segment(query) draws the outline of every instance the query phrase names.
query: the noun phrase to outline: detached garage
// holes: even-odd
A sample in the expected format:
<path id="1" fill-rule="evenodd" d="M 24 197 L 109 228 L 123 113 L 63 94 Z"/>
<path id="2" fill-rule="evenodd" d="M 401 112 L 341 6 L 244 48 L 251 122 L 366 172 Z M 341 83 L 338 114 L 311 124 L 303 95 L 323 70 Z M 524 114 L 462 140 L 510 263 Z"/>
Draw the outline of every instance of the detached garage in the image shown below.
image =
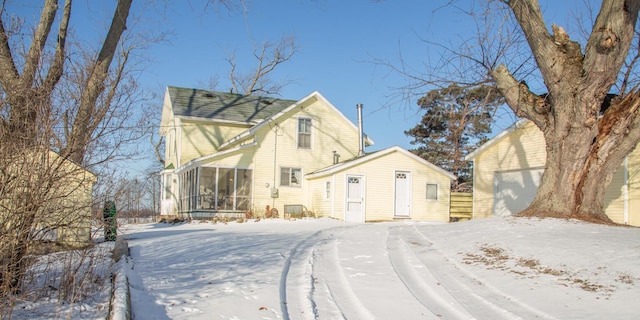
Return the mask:
<path id="1" fill-rule="evenodd" d="M 328 216 L 349 222 L 390 221 L 396 219 L 407 219 L 423 221 L 449 221 L 450 182 L 455 176 L 406 150 L 395 146 L 325 168 L 313 172 L 305 176 L 310 187 L 310 195 L 311 210 L 317 215 Z"/>
<path id="2" fill-rule="evenodd" d="M 543 133 L 530 121 L 524 119 L 519 121 L 468 155 L 466 159 L 474 162 L 473 171 L 473 218 L 480 218 L 492 216 L 508 216 L 519 212 L 528 207 L 534 198 L 544 170 L 546 159 L 546 151 Z M 605 213 L 616 223 L 640 226 L 640 150 L 636 149 L 627 158 L 617 171 L 605 196 Z"/>
<path id="3" fill-rule="evenodd" d="M 495 192 L 495 210 L 494 214 L 498 216 L 508 216 L 521 211 L 527 207 L 533 200 L 536 194 L 544 168 L 535 168 L 533 169 L 526 169 L 509 171 L 495 172 L 494 180 Z"/>

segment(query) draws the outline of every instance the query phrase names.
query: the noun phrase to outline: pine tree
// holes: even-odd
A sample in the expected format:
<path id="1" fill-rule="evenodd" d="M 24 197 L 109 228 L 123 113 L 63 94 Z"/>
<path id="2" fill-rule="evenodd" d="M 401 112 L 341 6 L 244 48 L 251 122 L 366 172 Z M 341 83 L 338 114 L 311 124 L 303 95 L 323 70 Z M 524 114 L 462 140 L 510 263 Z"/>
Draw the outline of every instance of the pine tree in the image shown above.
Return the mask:
<path id="1" fill-rule="evenodd" d="M 465 156 L 487 140 L 487 135 L 491 133 L 491 125 L 494 112 L 499 104 L 503 103 L 503 98 L 495 88 L 483 85 L 467 87 L 453 83 L 447 87 L 430 91 L 416 102 L 424 113 L 420 123 L 404 133 L 414 138 L 411 144 L 418 146 L 412 152 L 426 160 L 456 175 L 458 179 L 452 185 L 452 190 L 457 191 L 470 190 L 471 184 L 471 163 L 464 160 Z"/>

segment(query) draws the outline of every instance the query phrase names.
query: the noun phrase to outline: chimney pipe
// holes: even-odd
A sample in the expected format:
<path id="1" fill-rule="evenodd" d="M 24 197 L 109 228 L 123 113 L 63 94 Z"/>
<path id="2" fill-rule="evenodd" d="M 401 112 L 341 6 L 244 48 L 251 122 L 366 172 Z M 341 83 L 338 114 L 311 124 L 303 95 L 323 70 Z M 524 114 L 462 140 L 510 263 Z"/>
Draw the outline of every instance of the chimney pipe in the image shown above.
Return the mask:
<path id="1" fill-rule="evenodd" d="M 364 141 L 363 126 L 362 115 L 362 111 L 363 105 L 361 104 L 356 104 L 358 119 L 358 140 L 359 142 L 358 157 L 366 155 L 364 150 L 365 146 Z"/>

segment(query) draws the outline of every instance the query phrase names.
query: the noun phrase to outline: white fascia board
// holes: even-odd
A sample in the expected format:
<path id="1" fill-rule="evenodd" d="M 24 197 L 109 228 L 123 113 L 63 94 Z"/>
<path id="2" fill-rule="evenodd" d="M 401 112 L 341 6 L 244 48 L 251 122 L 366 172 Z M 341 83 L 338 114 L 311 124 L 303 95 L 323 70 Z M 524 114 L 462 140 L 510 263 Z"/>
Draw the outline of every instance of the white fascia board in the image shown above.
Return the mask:
<path id="1" fill-rule="evenodd" d="M 398 151 L 403 153 L 410 157 L 419 162 L 421 162 L 429 167 L 434 170 L 446 176 L 450 179 L 452 180 L 456 180 L 457 178 L 453 173 L 449 172 L 434 164 L 420 157 L 409 151 L 399 147 L 395 147 L 399 149 L 398 150 Z"/>
<path id="2" fill-rule="evenodd" d="M 494 144 L 498 142 L 516 130 L 524 126 L 529 120 L 525 118 L 519 120 L 485 143 L 472 152 L 465 156 L 464 160 L 468 161 L 472 161 L 476 156 Z"/>
<path id="3" fill-rule="evenodd" d="M 400 152 L 413 159 L 448 177 L 448 178 L 455 181 L 456 176 L 449 172 L 398 146 L 393 146 L 361 157 L 355 160 L 344 163 L 333 165 L 322 171 L 306 175 L 305 178 L 312 179 L 327 176 L 335 173 L 358 165 L 364 162 L 372 160 L 394 152 Z"/>
<path id="4" fill-rule="evenodd" d="M 203 162 L 212 158 L 221 157 L 227 154 L 247 148 L 256 146 L 257 144 L 254 140 L 254 142 L 247 144 L 241 145 L 234 148 L 222 151 L 191 160 L 187 163 L 174 171 L 174 173 L 179 173 L 183 171 L 199 165 Z"/>
<path id="5" fill-rule="evenodd" d="M 247 137 L 255 135 L 258 130 L 267 125 L 278 120 L 281 117 L 289 112 L 293 109 L 303 104 L 313 98 L 323 101 L 328 106 L 348 123 L 351 125 L 354 130 L 358 130 L 357 126 L 351 121 L 331 103 L 317 91 L 315 91 L 306 96 L 280 112 L 262 121 L 251 128 L 228 140 L 220 145 L 220 149 L 223 149 L 247 138 Z M 373 145 L 374 141 L 369 136 L 365 134 L 365 142 L 367 146 Z"/>
<path id="6" fill-rule="evenodd" d="M 315 91 L 315 92 L 305 97 L 288 107 L 276 114 L 268 118 L 261 121 L 252 127 L 231 138 L 220 145 L 220 149 L 223 149 L 239 142 L 247 138 L 247 137 L 254 136 L 257 131 L 261 128 L 270 123 L 275 121 L 282 116 L 291 110 L 297 107 L 312 97 L 316 94 L 320 94 Z"/>
<path id="7" fill-rule="evenodd" d="M 323 96 L 318 92 L 316 91 L 313 93 L 316 94 L 318 98 L 318 99 L 323 101 L 332 108 L 334 112 L 338 113 L 347 123 L 349 123 L 356 132 L 359 130 L 357 124 L 356 124 L 351 121 L 341 112 L 331 103 Z M 367 135 L 363 133 L 365 141 L 366 146 L 370 146 L 374 145 L 374 141 Z"/>

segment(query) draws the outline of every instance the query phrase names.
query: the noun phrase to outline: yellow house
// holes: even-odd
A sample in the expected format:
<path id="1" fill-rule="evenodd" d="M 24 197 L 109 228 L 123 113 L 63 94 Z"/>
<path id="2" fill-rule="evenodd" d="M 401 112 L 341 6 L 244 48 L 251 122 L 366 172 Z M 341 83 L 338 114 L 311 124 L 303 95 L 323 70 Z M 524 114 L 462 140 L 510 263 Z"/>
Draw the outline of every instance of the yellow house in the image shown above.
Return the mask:
<path id="1" fill-rule="evenodd" d="M 61 157 L 56 152 L 50 152 L 53 164 L 57 169 L 60 177 L 59 186 L 56 193 L 59 197 L 54 202 L 54 209 L 45 218 L 43 222 L 44 226 L 51 226 L 55 227 L 56 235 L 56 242 L 71 246 L 84 246 L 90 244 L 91 240 L 91 215 L 93 203 L 93 188 L 97 180 L 96 175 L 77 164 Z"/>
<path id="2" fill-rule="evenodd" d="M 386 170 L 393 153 L 399 152 L 404 157 L 410 157 L 406 151 L 383 152 L 379 156 L 367 155 L 363 150 L 374 142 L 362 133 L 361 126 L 355 125 L 317 91 L 297 101 L 175 87 L 169 86 L 166 91 L 161 122 L 160 134 L 166 138 L 165 157 L 165 168 L 163 172 L 162 215 L 170 217 L 244 216 L 247 212 L 261 217 L 274 208 L 282 215 L 303 210 L 344 219 L 344 204 L 327 211 L 325 200 L 316 201 L 318 185 L 326 183 L 327 174 L 338 174 L 330 168 L 345 163 L 361 164 L 358 170 Z M 405 167 L 389 166 L 395 170 L 414 173 L 414 177 L 420 177 L 423 171 L 434 170 L 433 166 L 412 158 L 404 161 Z M 440 175 L 433 179 L 439 183 L 439 202 L 448 201 L 449 184 L 441 184 Z M 334 201 L 339 203 L 338 196 L 346 197 L 345 191 L 339 191 L 337 182 Z M 378 187 L 382 190 L 392 190 L 393 179 Z M 385 219 L 389 215 L 378 214 L 360 221 Z M 380 205 L 367 203 L 363 208 L 375 208 Z M 388 200 L 394 203 L 391 192 Z M 448 216 L 448 207 L 443 212 Z M 417 205 L 415 209 L 424 209 Z"/>
<path id="3" fill-rule="evenodd" d="M 13 159 L 7 159 L 9 164 L 7 170 L 3 171 L 2 178 L 4 184 L 3 197 L 0 201 L 0 205 L 3 209 L 0 217 L 3 227 L 12 232 L 22 232 L 21 228 L 30 228 L 29 240 L 50 240 L 66 246 L 81 247 L 90 244 L 91 238 L 91 211 L 93 202 L 92 190 L 97 178 L 94 174 L 71 161 L 50 150 L 34 148 L 10 155 Z M 16 225 L 18 229 L 13 230 Z"/>
<path id="4" fill-rule="evenodd" d="M 470 154 L 465 159 L 473 161 L 473 218 L 480 218 L 492 216 L 507 216 L 518 212 L 526 208 L 534 198 L 544 170 L 546 159 L 545 141 L 542 132 L 530 121 L 522 119 L 502 132 Z M 611 220 L 617 223 L 640 226 L 640 150 L 636 149 L 625 159 L 616 172 L 605 196 L 605 212 Z"/>

